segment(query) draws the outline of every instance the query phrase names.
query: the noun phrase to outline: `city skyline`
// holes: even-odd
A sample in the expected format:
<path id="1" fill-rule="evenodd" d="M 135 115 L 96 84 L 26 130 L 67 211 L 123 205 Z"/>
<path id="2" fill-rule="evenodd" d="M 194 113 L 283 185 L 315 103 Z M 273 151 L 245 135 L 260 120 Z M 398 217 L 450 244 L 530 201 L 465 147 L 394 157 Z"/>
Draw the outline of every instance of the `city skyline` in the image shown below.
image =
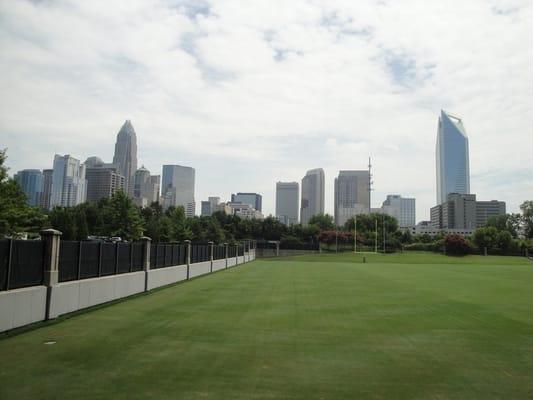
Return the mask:
<path id="1" fill-rule="evenodd" d="M 0 71 L 7 99 L 0 109 L 0 135 L 2 146 L 8 148 L 10 175 L 21 169 L 50 168 L 53 154 L 70 154 L 81 160 L 95 154 L 105 160 L 112 160 L 117 124 L 131 118 L 138 135 L 138 158 L 153 174 L 161 174 L 161 164 L 189 165 L 196 169 L 196 199 L 204 199 L 213 194 L 227 200 L 231 194 L 244 190 L 263 194 L 265 215 L 275 214 L 275 181 L 299 181 L 307 169 L 318 167 L 325 169 L 326 212 L 333 214 L 333 178 L 339 170 L 359 168 L 372 155 L 374 180 L 373 207 L 378 207 L 389 193 L 417 198 L 417 220 L 429 220 L 429 209 L 435 205 L 435 128 L 439 109 L 449 110 L 467 120 L 470 149 L 471 192 L 483 199 L 506 200 L 509 212 L 517 212 L 521 201 L 531 196 L 533 169 L 528 143 L 530 127 L 528 113 L 533 81 L 529 73 L 533 65 L 527 45 L 512 38 L 532 36 L 532 5 L 522 1 L 493 3 L 473 0 L 467 4 L 453 2 L 447 6 L 414 1 L 407 6 L 386 2 L 376 5 L 365 1 L 350 5 L 333 2 L 319 5 L 303 1 L 298 8 L 282 4 L 242 5 L 237 9 L 224 2 L 199 6 L 181 3 L 174 8 L 162 2 L 107 5 L 105 16 L 97 11 L 99 5 L 46 2 L 21 2 L 0 6 L 5 22 L 0 29 L 5 58 Z M 87 23 L 66 37 L 64 24 L 77 26 L 80 17 Z M 425 34 L 421 34 L 408 20 L 415 12 Z M 466 13 L 455 13 L 456 5 L 468 9 Z M 100 28 L 103 24 L 117 27 L 111 32 Z"/>

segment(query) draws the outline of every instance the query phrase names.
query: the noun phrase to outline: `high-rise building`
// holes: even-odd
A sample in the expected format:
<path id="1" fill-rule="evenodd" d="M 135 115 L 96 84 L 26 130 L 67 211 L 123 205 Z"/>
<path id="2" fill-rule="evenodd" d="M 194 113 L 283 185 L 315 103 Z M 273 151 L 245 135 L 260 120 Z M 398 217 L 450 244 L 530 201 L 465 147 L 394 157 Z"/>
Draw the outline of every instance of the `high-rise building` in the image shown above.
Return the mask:
<path id="1" fill-rule="evenodd" d="M 262 212 L 262 195 L 255 193 L 247 193 L 239 192 L 236 194 L 231 194 L 231 203 L 238 203 L 247 204 L 256 210 Z"/>
<path id="2" fill-rule="evenodd" d="M 86 189 L 85 166 L 78 160 L 69 155 L 62 156 L 56 154 L 54 159 L 52 179 L 52 187 L 50 203 L 50 207 L 58 206 L 67 207 L 75 206 L 86 201 Z"/>
<path id="3" fill-rule="evenodd" d="M 183 206 L 187 217 L 193 217 L 195 214 L 195 199 L 194 195 L 195 183 L 195 170 L 190 167 L 175 165 L 163 165 L 162 188 L 163 205 L 165 209 L 171 206 Z"/>
<path id="4" fill-rule="evenodd" d="M 485 226 L 488 220 L 492 217 L 506 214 L 506 203 L 502 201 L 493 200 L 489 201 L 476 201 L 476 226 L 481 227 Z"/>
<path id="5" fill-rule="evenodd" d="M 469 142 L 462 120 L 441 110 L 441 115 L 439 119 L 436 149 L 437 194 L 437 204 L 441 204 L 447 201 L 447 197 L 449 193 L 470 194 L 469 150 Z"/>
<path id="6" fill-rule="evenodd" d="M 201 204 L 201 216 L 210 216 L 216 211 L 217 211 L 219 203 L 220 203 L 220 197 L 208 197 L 208 201 L 202 201 Z"/>
<path id="7" fill-rule="evenodd" d="M 370 212 L 370 172 L 367 170 L 360 170 L 358 171 L 350 170 L 339 171 L 339 176 L 335 178 L 334 187 L 334 206 L 335 222 L 337 226 L 342 226 L 352 217 L 356 215 Z"/>
<path id="8" fill-rule="evenodd" d="M 136 204 L 141 207 L 146 207 L 155 202 L 159 202 L 160 192 L 160 175 L 151 175 L 149 170 L 148 170 L 143 166 L 137 170 L 134 175 L 134 182 L 133 199 Z"/>
<path id="9" fill-rule="evenodd" d="M 307 225 L 312 216 L 319 214 L 323 214 L 325 209 L 325 176 L 323 168 L 308 170 L 306 174 L 302 180 L 301 187 L 302 194 L 301 197 L 300 220 L 302 224 Z"/>
<path id="10" fill-rule="evenodd" d="M 254 209 L 253 207 L 246 203 L 236 202 L 238 203 L 229 202 L 225 203 L 221 203 L 217 206 L 217 210 L 225 213 L 229 215 L 234 215 L 244 219 L 263 219 L 263 214 L 259 211 Z"/>
<path id="11" fill-rule="evenodd" d="M 19 171 L 15 174 L 14 178 L 22 190 L 26 195 L 28 205 L 40 207 L 42 204 L 44 184 L 44 179 L 43 174 L 40 170 L 36 169 L 26 169 Z"/>
<path id="12" fill-rule="evenodd" d="M 388 195 L 386 200 L 382 203 L 382 212 L 395 218 L 398 222 L 399 227 L 402 228 L 414 227 L 416 224 L 416 203 L 414 198 L 404 198 L 399 195 Z"/>
<path id="13" fill-rule="evenodd" d="M 114 164 L 107 164 L 97 157 L 90 157 L 85 161 L 87 186 L 87 194 L 86 199 L 87 201 L 96 202 L 103 198 L 110 197 L 119 190 L 125 191 L 125 177 L 118 172 L 118 167 Z"/>
<path id="14" fill-rule="evenodd" d="M 296 224 L 298 223 L 299 209 L 299 186 L 298 182 L 276 182 L 276 218 L 282 223 L 289 225 Z"/>
<path id="15" fill-rule="evenodd" d="M 136 134 L 130 120 L 126 120 L 118 133 L 114 151 L 113 163 L 118 167 L 118 172 L 125 177 L 125 185 L 126 191 L 131 197 L 133 194 L 134 185 L 133 182 L 133 176 L 137 168 L 137 145 Z"/>
<path id="16" fill-rule="evenodd" d="M 450 193 L 447 197 L 447 201 L 441 204 L 436 206 L 431 209 L 431 223 L 434 228 L 439 229 L 465 229 L 474 230 L 476 227 L 476 194 L 466 194 Z"/>
<path id="17" fill-rule="evenodd" d="M 41 207 L 44 209 L 50 209 L 50 204 L 52 189 L 52 183 L 53 169 L 44 169 L 43 172 L 43 193 Z"/>

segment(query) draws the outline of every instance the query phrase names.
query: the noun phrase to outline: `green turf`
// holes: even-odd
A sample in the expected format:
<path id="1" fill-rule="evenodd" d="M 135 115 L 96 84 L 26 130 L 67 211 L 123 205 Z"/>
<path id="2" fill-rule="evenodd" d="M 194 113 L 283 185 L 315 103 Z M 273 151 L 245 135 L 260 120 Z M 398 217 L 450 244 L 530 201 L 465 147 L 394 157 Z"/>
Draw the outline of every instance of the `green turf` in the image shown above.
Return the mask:
<path id="1" fill-rule="evenodd" d="M 344 254 L 296 257 L 282 261 L 268 260 L 258 261 L 76 316 L 61 322 L 0 340 L 0 399 L 405 399 L 533 399 L 533 262 L 516 258 L 448 258 L 427 254 L 409 254 L 389 256 L 371 256 L 366 264 L 360 263 L 359 256 Z M 56 345 L 44 345 L 47 340 L 57 341 Z"/>

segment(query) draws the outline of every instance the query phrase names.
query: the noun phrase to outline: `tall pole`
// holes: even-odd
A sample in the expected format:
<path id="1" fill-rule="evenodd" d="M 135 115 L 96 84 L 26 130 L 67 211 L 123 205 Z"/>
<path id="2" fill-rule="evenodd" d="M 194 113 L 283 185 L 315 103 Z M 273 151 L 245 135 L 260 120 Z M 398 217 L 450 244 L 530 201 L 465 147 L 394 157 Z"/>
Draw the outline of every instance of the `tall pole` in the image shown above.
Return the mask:
<path id="1" fill-rule="evenodd" d="M 385 214 L 383 214 L 383 249 L 384 255 L 386 252 L 386 240 L 385 223 Z"/>
<path id="2" fill-rule="evenodd" d="M 378 237 L 378 225 L 377 216 L 376 214 L 375 225 L 375 253 L 379 252 L 378 251 L 378 247 L 377 243 Z"/>
<path id="3" fill-rule="evenodd" d="M 357 246 L 356 237 L 357 231 L 356 227 L 357 221 L 357 215 L 355 215 L 354 218 L 354 253 L 358 252 L 357 251 Z"/>

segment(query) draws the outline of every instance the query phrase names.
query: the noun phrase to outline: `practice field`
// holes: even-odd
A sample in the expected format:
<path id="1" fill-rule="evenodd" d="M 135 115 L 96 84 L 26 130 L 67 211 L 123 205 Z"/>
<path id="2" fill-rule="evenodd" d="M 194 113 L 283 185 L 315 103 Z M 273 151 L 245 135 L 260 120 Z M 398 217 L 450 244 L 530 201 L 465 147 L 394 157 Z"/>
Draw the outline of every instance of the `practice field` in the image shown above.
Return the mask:
<path id="1" fill-rule="evenodd" d="M 273 260 L 261 260 L 85 313 L 14 336 L 0 336 L 0 399 L 381 399 L 533 399 L 533 262 L 520 258 L 488 257 L 455 258 L 423 254 L 381 256 L 368 254 L 364 265 L 360 255 L 340 254 L 307 256 Z"/>

